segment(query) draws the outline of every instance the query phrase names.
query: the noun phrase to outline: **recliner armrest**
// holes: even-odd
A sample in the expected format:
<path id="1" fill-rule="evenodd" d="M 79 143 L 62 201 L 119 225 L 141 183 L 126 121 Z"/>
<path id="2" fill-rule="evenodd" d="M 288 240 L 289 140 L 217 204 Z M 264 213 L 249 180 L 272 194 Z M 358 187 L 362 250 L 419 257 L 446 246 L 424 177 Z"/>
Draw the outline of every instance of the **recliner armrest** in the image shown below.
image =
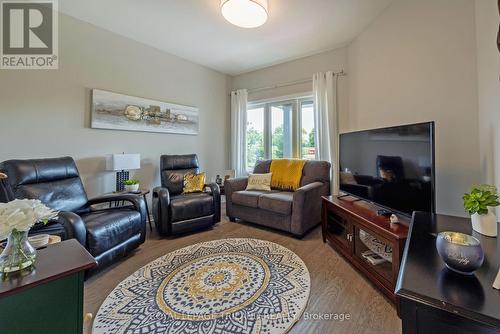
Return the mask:
<path id="1" fill-rule="evenodd" d="M 220 196 L 220 188 L 218 184 L 214 182 L 213 183 L 205 184 L 204 188 L 210 188 L 210 192 L 213 194 L 219 194 Z"/>
<path id="2" fill-rule="evenodd" d="M 220 196 L 220 188 L 218 184 L 216 183 L 209 183 L 211 184 L 207 184 L 204 186 L 210 188 L 211 194 L 213 197 L 214 215 L 214 219 L 215 223 L 220 221 L 221 210 L 220 205 L 221 201 Z"/>
<path id="3" fill-rule="evenodd" d="M 156 198 L 166 204 L 168 206 L 170 203 L 170 197 L 169 190 L 165 187 L 158 186 L 160 187 L 154 187 L 152 194 L 154 200 Z"/>
<path id="4" fill-rule="evenodd" d="M 159 233 L 162 234 L 166 234 L 170 233 L 169 229 L 170 229 L 169 219 L 170 219 L 169 209 L 170 203 L 170 195 L 169 190 L 165 187 L 158 186 L 154 188 L 152 194 L 152 208 L 155 225 L 156 225 Z"/>
<path id="5" fill-rule="evenodd" d="M 146 211 L 144 199 L 142 197 L 135 194 L 125 193 L 116 193 L 104 195 L 91 199 L 87 202 L 87 206 L 104 203 L 108 203 L 118 201 L 123 201 L 131 203 L 134 207 L 136 211 L 138 211 L 141 215 L 141 219 L 145 224 L 146 220 Z"/>
<path id="6" fill-rule="evenodd" d="M 86 246 L 86 228 L 84 223 L 80 216 L 72 212 L 64 211 L 60 211 L 55 221 L 59 222 L 64 228 L 68 239 L 75 238 L 81 245 Z"/>

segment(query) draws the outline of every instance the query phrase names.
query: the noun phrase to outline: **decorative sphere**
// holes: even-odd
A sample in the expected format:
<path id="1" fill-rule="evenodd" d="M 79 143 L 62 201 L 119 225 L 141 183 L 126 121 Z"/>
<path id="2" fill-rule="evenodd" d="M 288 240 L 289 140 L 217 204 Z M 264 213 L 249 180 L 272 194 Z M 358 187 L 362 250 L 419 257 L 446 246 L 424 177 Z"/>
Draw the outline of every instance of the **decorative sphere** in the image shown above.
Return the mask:
<path id="1" fill-rule="evenodd" d="M 482 265 L 484 260 L 484 254 L 479 240 L 472 236 L 457 232 L 442 232 L 438 234 L 436 241 L 436 246 L 438 253 L 445 263 L 446 266 L 451 270 L 461 274 L 470 275 Z"/>

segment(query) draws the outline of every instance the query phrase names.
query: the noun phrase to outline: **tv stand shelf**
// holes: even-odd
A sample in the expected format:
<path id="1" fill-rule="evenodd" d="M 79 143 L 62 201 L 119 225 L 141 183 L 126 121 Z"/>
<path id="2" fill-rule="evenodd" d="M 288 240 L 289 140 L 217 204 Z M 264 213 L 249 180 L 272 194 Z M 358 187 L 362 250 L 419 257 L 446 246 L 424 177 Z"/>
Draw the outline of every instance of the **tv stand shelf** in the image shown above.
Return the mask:
<path id="1" fill-rule="evenodd" d="M 380 216 L 376 213 L 381 207 L 365 201 L 361 201 L 354 197 L 348 196 L 323 196 L 322 201 L 322 227 L 323 241 L 329 243 L 331 247 L 343 256 L 358 270 L 364 275 L 393 302 L 397 305 L 397 298 L 394 292 L 399 270 L 402 254 L 408 233 L 410 218 L 399 215 L 399 224 L 391 224 L 389 217 Z"/>

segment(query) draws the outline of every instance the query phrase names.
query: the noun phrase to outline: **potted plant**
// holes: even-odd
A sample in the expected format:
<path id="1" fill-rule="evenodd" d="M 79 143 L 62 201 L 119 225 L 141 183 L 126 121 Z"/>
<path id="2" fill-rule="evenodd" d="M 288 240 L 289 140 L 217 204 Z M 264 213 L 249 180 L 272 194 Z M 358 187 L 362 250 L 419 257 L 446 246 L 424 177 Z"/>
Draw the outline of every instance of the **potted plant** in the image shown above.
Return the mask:
<path id="1" fill-rule="evenodd" d="M 19 200 L 17 199 L 7 203 L 0 203 L 0 240 L 7 238 L 8 240 L 4 250 L 0 255 L 0 272 L 7 273 L 24 269 L 30 267 L 34 264 L 36 256 L 36 251 L 29 242 L 27 236 L 30 229 L 35 223 L 40 222 L 47 223 L 48 220 L 57 217 L 57 212 L 50 209 L 43 204 L 38 200 L 27 199 Z"/>
<path id="2" fill-rule="evenodd" d="M 464 194 L 463 198 L 465 210 L 471 215 L 472 226 L 475 231 L 484 235 L 493 237 L 497 236 L 497 219 L 495 213 L 495 207 L 500 205 L 498 192 L 496 187 L 491 185 L 481 185 L 479 186 L 474 186 L 469 193 Z"/>
<path id="3" fill-rule="evenodd" d="M 124 182 L 124 187 L 126 192 L 138 192 L 139 190 L 139 181 L 134 179 L 132 179 Z"/>

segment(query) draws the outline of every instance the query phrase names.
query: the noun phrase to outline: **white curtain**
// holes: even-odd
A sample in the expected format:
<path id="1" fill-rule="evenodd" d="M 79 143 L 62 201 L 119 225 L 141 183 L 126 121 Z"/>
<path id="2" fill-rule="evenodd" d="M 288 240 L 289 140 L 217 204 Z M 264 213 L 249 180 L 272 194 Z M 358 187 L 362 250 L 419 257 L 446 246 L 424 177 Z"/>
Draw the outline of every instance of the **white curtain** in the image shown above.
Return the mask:
<path id="1" fill-rule="evenodd" d="M 243 89 L 231 92 L 231 168 L 235 170 L 236 176 L 243 176 L 247 174 L 246 169 L 246 118 L 248 94 L 246 89 Z"/>
<path id="2" fill-rule="evenodd" d="M 333 72 L 329 71 L 325 73 L 321 72 L 313 75 L 313 90 L 314 106 L 315 126 L 316 130 L 315 134 L 316 138 L 317 151 L 316 155 L 317 159 L 331 162 L 332 166 L 332 171 L 331 194 L 338 195 L 339 186 L 338 143 L 339 132 L 338 134 L 338 124 L 337 97 L 337 76 Z"/>

